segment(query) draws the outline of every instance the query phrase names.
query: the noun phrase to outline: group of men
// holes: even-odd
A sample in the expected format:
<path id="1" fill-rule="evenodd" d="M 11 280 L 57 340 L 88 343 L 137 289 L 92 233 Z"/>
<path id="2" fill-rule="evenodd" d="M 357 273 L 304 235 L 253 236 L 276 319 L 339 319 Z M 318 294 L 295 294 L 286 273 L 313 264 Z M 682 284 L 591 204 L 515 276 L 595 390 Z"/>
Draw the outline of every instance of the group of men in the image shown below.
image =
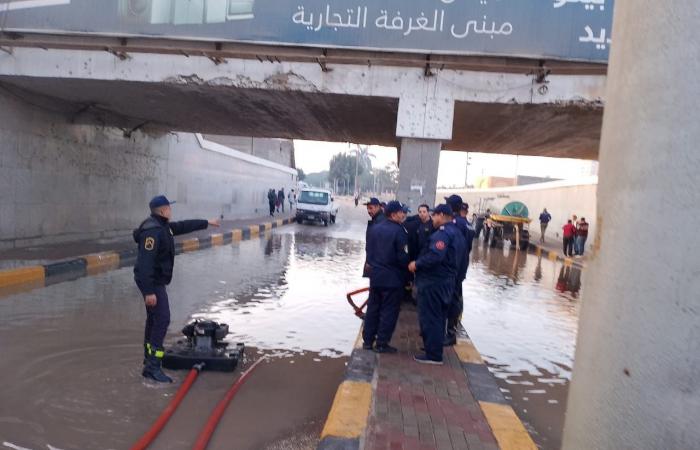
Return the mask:
<path id="1" fill-rule="evenodd" d="M 281 208 L 281 212 L 284 213 L 285 212 L 285 193 L 283 188 L 276 192 L 272 188 L 268 190 L 267 196 L 269 207 L 269 215 L 274 217 L 275 211 L 279 213 Z M 291 212 L 296 199 L 296 194 L 293 188 L 286 196 L 286 198 L 289 204 L 289 211 Z"/>
<path id="2" fill-rule="evenodd" d="M 576 215 L 573 215 L 562 228 L 563 246 L 563 252 L 565 256 L 573 257 L 574 256 L 583 256 L 588 235 L 589 228 L 589 224 L 583 216 L 579 221 Z M 541 234 L 540 239 L 540 243 L 545 243 L 545 234 L 549 223 L 552 219 L 551 215 L 545 207 L 539 217 Z"/>
<path id="3" fill-rule="evenodd" d="M 471 248 L 475 233 L 473 226 L 467 221 L 468 207 L 457 194 L 446 198 L 446 203 L 438 205 L 431 211 L 427 204 L 420 205 L 416 216 L 407 217 L 408 208 L 397 201 L 391 201 L 384 205 L 376 198 L 372 198 L 365 204 L 370 218 L 366 234 L 366 261 L 363 275 L 370 279 L 370 291 L 363 329 L 363 348 L 380 353 L 396 353 L 397 349 L 389 345 L 398 319 L 401 304 L 409 292 L 416 292 L 420 331 L 424 344 L 424 353 L 414 356 L 415 361 L 425 364 L 443 364 L 443 346 L 455 345 L 463 308 L 462 284 L 466 276 Z"/>

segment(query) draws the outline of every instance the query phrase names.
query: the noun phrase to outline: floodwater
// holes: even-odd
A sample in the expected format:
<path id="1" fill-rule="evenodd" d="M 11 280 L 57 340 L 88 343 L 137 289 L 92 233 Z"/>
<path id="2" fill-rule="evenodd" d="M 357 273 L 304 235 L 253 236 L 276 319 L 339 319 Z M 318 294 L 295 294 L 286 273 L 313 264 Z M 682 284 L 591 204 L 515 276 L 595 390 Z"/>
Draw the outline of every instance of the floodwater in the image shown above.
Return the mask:
<path id="1" fill-rule="evenodd" d="M 567 397 L 573 362 L 581 293 L 581 270 L 531 254 L 484 246 L 482 242 L 475 241 L 472 259 L 464 289 L 465 309 L 462 323 L 497 379 L 502 391 L 526 426 L 540 449 L 560 449 Z"/>
<path id="2" fill-rule="evenodd" d="M 249 379 L 229 407 L 209 448 L 264 449 L 314 449 L 361 324 L 345 301 L 345 293 L 368 284 L 359 276 L 364 257 L 365 210 L 344 202 L 336 226 L 289 225 L 258 239 L 177 256 L 174 280 L 169 289 L 172 317 L 168 342 L 178 339 L 179 328 L 193 318 L 208 318 L 230 324 L 229 343 L 246 343 L 246 366 L 265 354 L 268 358 Z M 170 372 L 176 379 L 175 385 L 157 386 L 141 379 L 143 304 L 133 282 L 131 269 L 123 269 L 0 299 L 0 448 L 37 449 L 128 449 L 148 428 L 169 401 L 186 373 Z M 537 256 L 476 246 L 465 286 L 464 325 L 538 444 L 546 449 L 559 447 L 577 327 L 581 272 Z M 233 374 L 203 373 L 154 445 L 158 449 L 189 449 L 209 414 L 240 371 Z"/>
<path id="3" fill-rule="evenodd" d="M 266 354 L 269 360 L 258 367 L 229 407 L 209 448 L 264 449 L 314 449 L 361 324 L 345 301 L 345 293 L 365 284 L 360 277 L 365 244 L 342 236 L 361 234 L 363 224 L 340 220 L 333 228 L 292 225 L 257 239 L 177 256 L 174 280 L 169 289 L 172 314 L 169 341 L 177 340 L 180 328 L 192 318 L 209 318 L 230 324 L 229 343 L 246 343 L 246 365 Z M 127 449 L 146 431 L 172 397 L 185 372 L 170 372 L 176 379 L 175 385 L 154 385 L 141 378 L 143 304 L 133 283 L 132 269 L 123 269 L 0 299 L 0 448 L 43 449 Z M 189 449 L 209 414 L 240 371 L 233 374 L 204 372 L 152 448 Z"/>

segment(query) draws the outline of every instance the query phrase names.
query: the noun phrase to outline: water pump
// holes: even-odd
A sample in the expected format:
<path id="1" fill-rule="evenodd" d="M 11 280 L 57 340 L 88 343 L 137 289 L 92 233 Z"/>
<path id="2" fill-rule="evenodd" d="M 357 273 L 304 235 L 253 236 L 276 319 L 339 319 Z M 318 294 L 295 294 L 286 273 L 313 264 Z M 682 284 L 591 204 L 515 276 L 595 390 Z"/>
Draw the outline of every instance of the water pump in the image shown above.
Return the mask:
<path id="1" fill-rule="evenodd" d="M 239 343 L 232 349 L 223 340 L 229 333 L 228 325 L 207 320 L 197 320 L 183 327 L 182 332 L 186 339 L 180 340 L 171 348 L 166 350 L 163 360 L 163 368 L 174 370 L 188 370 L 197 364 L 204 363 L 204 370 L 229 372 L 234 371 L 244 352 L 244 343 Z"/>

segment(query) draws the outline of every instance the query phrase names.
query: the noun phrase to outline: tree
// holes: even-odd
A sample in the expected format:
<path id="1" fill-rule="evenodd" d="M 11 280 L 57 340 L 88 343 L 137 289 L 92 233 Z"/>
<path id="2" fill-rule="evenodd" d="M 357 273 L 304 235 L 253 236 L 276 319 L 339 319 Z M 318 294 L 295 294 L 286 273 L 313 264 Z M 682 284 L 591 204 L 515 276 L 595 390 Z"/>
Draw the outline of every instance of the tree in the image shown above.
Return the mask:
<path id="1" fill-rule="evenodd" d="M 369 147 L 365 146 L 364 148 L 358 145 L 356 149 L 350 152 L 355 155 L 355 177 L 353 182 L 354 190 L 356 193 L 363 190 L 361 184 L 361 173 L 359 170 L 361 166 L 363 168 L 365 173 L 372 173 L 372 158 L 375 158 L 375 155 L 369 152 Z"/>
<path id="2" fill-rule="evenodd" d="M 306 179 L 306 175 L 303 169 L 299 168 L 298 170 L 297 168 L 298 177 L 297 175 L 298 181 L 303 181 Z"/>
<path id="3" fill-rule="evenodd" d="M 334 155 L 330 162 L 330 169 L 328 179 L 329 181 L 337 186 L 337 190 L 346 195 L 350 193 L 353 188 L 355 180 L 356 162 L 356 158 L 355 156 L 343 153 L 339 153 Z M 365 169 L 361 164 L 357 169 L 358 175 L 364 173 Z"/>

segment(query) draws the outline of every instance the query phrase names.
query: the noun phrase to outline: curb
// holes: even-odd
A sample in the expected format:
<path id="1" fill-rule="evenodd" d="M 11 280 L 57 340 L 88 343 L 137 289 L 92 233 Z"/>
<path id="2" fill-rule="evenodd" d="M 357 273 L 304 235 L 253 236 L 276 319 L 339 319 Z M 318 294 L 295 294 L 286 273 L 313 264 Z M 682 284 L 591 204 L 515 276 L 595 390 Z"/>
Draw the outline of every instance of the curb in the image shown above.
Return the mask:
<path id="1" fill-rule="evenodd" d="M 317 450 L 358 450 L 362 448 L 361 441 L 366 428 L 372 402 L 373 388 L 372 382 L 377 364 L 377 356 L 372 350 L 362 350 L 361 328 L 354 346 L 344 378 L 337 391 L 325 424 Z M 507 450 L 537 450 L 537 447 L 521 421 L 503 395 L 494 377 L 484 362 L 482 357 L 463 329 L 462 334 L 453 348 L 466 374 L 470 390 L 477 401 L 495 437 L 500 449 Z"/>
<path id="2" fill-rule="evenodd" d="M 126 250 L 105 252 L 81 256 L 74 258 L 42 265 L 24 267 L 0 271 L 0 297 L 22 292 L 84 277 L 98 274 L 126 267 L 133 266 L 136 260 L 137 252 L 135 248 Z M 202 238 L 193 238 L 184 240 L 175 244 L 176 255 L 250 239 L 257 237 L 274 228 L 294 223 L 293 218 L 287 218 L 239 229 L 234 229 L 224 233 L 213 234 Z"/>
<path id="3" fill-rule="evenodd" d="M 457 344 L 453 347 L 467 376 L 468 384 L 473 396 L 478 402 L 501 450 L 537 450 L 537 447 L 521 421 L 502 393 L 496 382 L 495 378 L 489 370 L 475 346 L 465 332 L 463 337 L 458 338 Z"/>
<path id="4" fill-rule="evenodd" d="M 557 251 L 549 250 L 537 244 L 530 242 L 529 245 L 529 250 L 539 257 L 540 256 L 546 255 L 549 260 L 554 261 L 559 261 L 564 263 L 564 266 L 571 267 L 571 266 L 576 267 L 580 269 L 585 269 L 586 267 L 584 263 L 580 261 L 574 260 L 573 258 L 561 256 Z"/>
<path id="5" fill-rule="evenodd" d="M 373 391 L 372 382 L 377 364 L 377 356 L 373 351 L 362 349 L 361 327 L 348 363 L 344 378 L 337 390 L 332 406 L 321 434 L 321 440 L 316 450 L 357 450 L 361 448 L 361 439 L 366 429 L 372 403 L 372 397 Z"/>

